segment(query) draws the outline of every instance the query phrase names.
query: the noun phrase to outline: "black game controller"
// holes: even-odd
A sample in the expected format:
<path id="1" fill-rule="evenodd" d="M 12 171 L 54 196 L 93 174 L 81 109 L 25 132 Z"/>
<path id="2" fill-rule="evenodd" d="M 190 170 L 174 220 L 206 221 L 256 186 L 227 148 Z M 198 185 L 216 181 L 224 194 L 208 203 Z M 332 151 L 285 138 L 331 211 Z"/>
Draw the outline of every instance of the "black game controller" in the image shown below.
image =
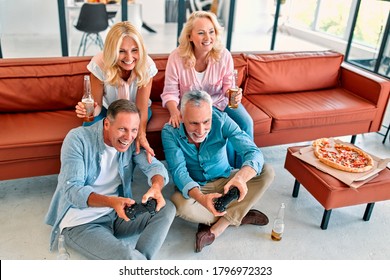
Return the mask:
<path id="1" fill-rule="evenodd" d="M 237 187 L 233 187 L 224 195 L 220 197 L 215 200 L 214 205 L 215 209 L 219 212 L 223 212 L 227 210 L 226 209 L 229 203 L 230 203 L 234 200 L 239 198 L 240 194 L 240 193 Z"/>
<path id="2" fill-rule="evenodd" d="M 125 208 L 125 213 L 127 217 L 131 220 L 135 220 L 136 217 L 144 213 L 145 213 L 149 212 L 152 216 L 156 214 L 156 208 L 157 202 L 155 199 L 151 199 L 144 203 L 140 203 L 142 204 L 137 203 Z"/>

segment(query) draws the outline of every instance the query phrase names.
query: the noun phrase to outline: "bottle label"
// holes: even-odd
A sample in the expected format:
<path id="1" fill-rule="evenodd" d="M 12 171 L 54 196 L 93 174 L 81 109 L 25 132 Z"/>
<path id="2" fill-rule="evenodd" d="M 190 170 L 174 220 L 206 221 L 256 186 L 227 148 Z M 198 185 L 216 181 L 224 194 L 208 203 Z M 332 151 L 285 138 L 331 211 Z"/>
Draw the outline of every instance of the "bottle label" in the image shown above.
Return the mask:
<path id="1" fill-rule="evenodd" d="M 238 88 L 232 88 L 228 90 L 228 107 L 234 109 L 238 108 L 238 104 L 235 100 L 235 98 L 238 94 Z"/>
<path id="2" fill-rule="evenodd" d="M 83 103 L 86 110 L 86 115 L 83 121 L 90 122 L 94 120 L 94 100 L 89 98 L 85 98 L 87 99 L 82 99 L 82 103 Z"/>
<path id="3" fill-rule="evenodd" d="M 273 229 L 271 235 L 272 240 L 276 241 L 280 241 L 282 238 L 283 233 L 281 232 L 282 233 L 275 232 Z"/>

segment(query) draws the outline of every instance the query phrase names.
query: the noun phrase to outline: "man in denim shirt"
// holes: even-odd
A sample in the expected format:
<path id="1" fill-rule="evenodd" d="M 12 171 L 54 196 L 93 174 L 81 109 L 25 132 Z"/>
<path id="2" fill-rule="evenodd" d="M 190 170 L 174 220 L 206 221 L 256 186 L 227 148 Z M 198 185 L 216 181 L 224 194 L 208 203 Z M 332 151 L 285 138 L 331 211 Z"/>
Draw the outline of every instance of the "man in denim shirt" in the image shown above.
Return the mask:
<path id="1" fill-rule="evenodd" d="M 268 217 L 259 211 L 251 208 L 259 200 L 274 178 L 274 172 L 272 167 L 264 163 L 264 159 L 260 150 L 246 133 L 242 131 L 234 121 L 229 118 L 227 114 L 213 109 L 210 95 L 204 91 L 194 90 L 185 94 L 182 98 L 180 110 L 182 120 L 179 128 L 166 124 L 162 131 L 162 140 L 167 163 L 175 184 L 178 189 L 172 196 L 171 200 L 176 206 L 178 216 L 192 222 L 199 223 L 198 230 L 196 234 L 195 251 L 200 252 L 204 246 L 210 245 L 230 225 L 238 226 L 245 224 L 264 225 L 268 224 Z M 234 186 L 238 188 L 240 195 L 238 199 L 230 203 L 224 212 L 217 212 L 214 206 L 214 200 L 227 193 Z M 227 141 L 231 142 L 237 152 L 243 159 L 243 164 L 241 168 L 232 170 L 228 161 L 226 149 Z"/>
<path id="2" fill-rule="evenodd" d="M 106 118 L 89 127 L 81 127 L 71 130 L 64 140 L 61 152 L 61 169 L 58 178 L 58 184 L 46 217 L 46 223 L 53 226 L 50 244 L 50 249 L 52 249 L 59 234 L 64 235 L 66 244 L 90 259 L 152 259 L 161 247 L 164 241 L 175 215 L 175 208 L 171 201 L 165 201 L 161 191 L 169 179 L 167 171 L 162 163 L 154 158 L 149 163 L 144 149 L 136 155 L 134 141 L 137 136 L 140 120 L 139 112 L 135 104 L 127 100 L 121 99 L 114 102 L 109 106 Z M 143 204 L 150 198 L 157 200 L 156 215 L 146 212 L 131 220 L 126 216 L 124 208 L 135 203 L 132 198 L 132 178 L 135 165 L 146 175 L 150 187 L 142 197 Z M 139 235 L 135 248 L 119 238 L 132 235 Z"/>

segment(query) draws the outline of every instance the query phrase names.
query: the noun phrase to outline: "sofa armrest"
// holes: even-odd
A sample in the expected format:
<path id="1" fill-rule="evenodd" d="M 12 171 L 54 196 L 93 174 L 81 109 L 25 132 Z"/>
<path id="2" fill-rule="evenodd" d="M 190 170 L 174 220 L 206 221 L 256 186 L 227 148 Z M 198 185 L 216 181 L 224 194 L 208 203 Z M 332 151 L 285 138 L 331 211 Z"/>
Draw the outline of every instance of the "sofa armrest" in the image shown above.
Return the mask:
<path id="1" fill-rule="evenodd" d="M 390 90 L 390 80 L 383 78 L 380 76 L 370 72 L 361 69 L 353 65 L 343 62 L 341 66 L 341 77 L 340 75 L 341 86 L 345 89 L 358 96 L 373 103 L 378 109 L 377 114 L 375 118 L 370 127 L 370 131 L 379 131 L 381 126 L 386 109 L 389 98 Z"/>
<path id="2" fill-rule="evenodd" d="M 361 69 L 345 62 L 341 66 L 341 86 L 346 89 L 359 96 L 367 100 L 368 100 L 374 104 L 378 104 L 387 101 L 389 95 L 390 87 L 390 80 L 385 79 L 380 76 L 367 71 Z"/>

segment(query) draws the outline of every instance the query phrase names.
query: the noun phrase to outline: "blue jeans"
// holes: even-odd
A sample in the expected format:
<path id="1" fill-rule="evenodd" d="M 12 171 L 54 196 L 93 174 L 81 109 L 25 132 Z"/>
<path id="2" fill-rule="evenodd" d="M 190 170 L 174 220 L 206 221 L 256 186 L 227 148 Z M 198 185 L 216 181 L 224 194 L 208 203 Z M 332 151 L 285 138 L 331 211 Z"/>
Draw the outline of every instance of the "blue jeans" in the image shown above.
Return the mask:
<path id="1" fill-rule="evenodd" d="M 240 128 L 248 134 L 253 141 L 254 135 L 253 120 L 242 104 L 240 103 L 236 109 L 232 109 L 227 106 L 224 111 L 228 114 L 230 118 L 234 120 Z M 234 168 L 239 169 L 242 164 L 242 160 L 241 156 L 237 155 L 232 144 L 229 141 L 227 144 L 227 152 L 230 165 Z"/>
<path id="2" fill-rule="evenodd" d="M 124 260 L 149 260 L 153 258 L 162 246 L 176 213 L 176 209 L 171 201 L 166 200 L 166 206 L 159 211 L 156 215 L 152 216 L 148 213 L 137 216 L 135 220 L 127 222 L 118 216 L 114 210 L 109 214 L 95 220 L 89 223 L 64 229 L 62 233 L 65 237 L 65 241 L 66 245 L 91 259 Z M 139 235 L 135 247 L 121 238 L 129 237 L 135 235 Z"/>
<path id="3" fill-rule="evenodd" d="M 83 126 L 89 126 L 105 118 L 107 114 L 107 109 L 104 107 L 103 106 L 99 115 L 94 117 L 94 120 L 90 122 L 83 122 Z M 148 121 L 149 121 L 152 115 L 152 112 L 151 107 L 148 107 Z"/>

